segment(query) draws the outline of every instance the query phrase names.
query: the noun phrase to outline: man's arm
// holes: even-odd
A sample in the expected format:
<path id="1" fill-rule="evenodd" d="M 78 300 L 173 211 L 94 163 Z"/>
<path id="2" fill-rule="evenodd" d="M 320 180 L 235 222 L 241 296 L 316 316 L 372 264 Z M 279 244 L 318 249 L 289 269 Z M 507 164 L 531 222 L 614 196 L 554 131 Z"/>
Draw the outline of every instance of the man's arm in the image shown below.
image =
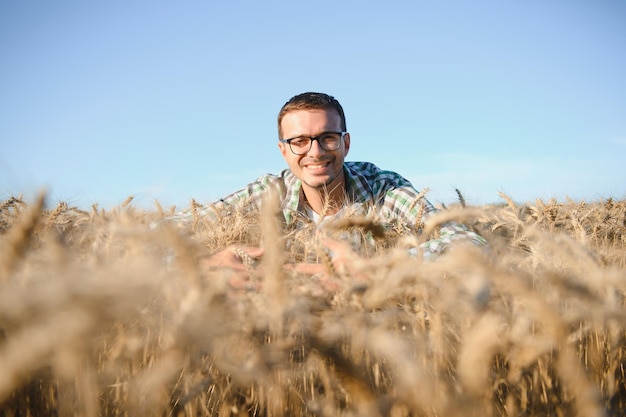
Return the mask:
<path id="1" fill-rule="evenodd" d="M 451 221 L 442 224 L 438 230 L 438 236 L 423 243 L 417 248 L 413 248 L 408 252 L 416 256 L 421 255 L 424 260 L 433 260 L 444 253 L 450 248 L 456 245 L 463 244 L 471 244 L 486 249 L 488 248 L 488 243 L 484 238 L 475 232 L 471 231 L 466 225 L 456 222 Z"/>
<path id="2" fill-rule="evenodd" d="M 388 218 L 402 223 L 419 235 L 424 232 L 431 233 L 423 230 L 425 222 L 441 213 L 424 197 L 429 189 L 419 192 L 403 177 L 393 179 L 385 194 L 383 206 L 383 211 Z M 429 260 L 435 259 L 452 247 L 460 244 L 467 243 L 484 248 L 488 247 L 487 241 L 464 224 L 450 220 L 442 222 L 434 231 L 433 237 L 409 251 L 413 256 L 420 256 L 424 259 Z"/>

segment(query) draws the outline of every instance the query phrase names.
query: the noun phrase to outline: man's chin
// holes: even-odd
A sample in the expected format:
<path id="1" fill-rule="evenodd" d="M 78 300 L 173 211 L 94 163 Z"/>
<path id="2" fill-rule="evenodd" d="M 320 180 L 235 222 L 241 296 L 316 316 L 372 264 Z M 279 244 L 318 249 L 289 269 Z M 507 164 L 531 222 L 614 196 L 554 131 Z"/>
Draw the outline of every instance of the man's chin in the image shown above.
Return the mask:
<path id="1" fill-rule="evenodd" d="M 309 187 L 322 190 L 332 188 L 336 186 L 339 180 L 339 176 L 334 173 L 327 173 L 323 175 L 306 175 L 301 178 L 302 182 L 306 184 Z"/>
<path id="2" fill-rule="evenodd" d="M 317 189 L 323 189 L 328 188 L 331 183 L 332 183 L 332 179 L 330 178 L 314 178 L 312 179 L 307 179 L 305 182 L 309 187 Z"/>

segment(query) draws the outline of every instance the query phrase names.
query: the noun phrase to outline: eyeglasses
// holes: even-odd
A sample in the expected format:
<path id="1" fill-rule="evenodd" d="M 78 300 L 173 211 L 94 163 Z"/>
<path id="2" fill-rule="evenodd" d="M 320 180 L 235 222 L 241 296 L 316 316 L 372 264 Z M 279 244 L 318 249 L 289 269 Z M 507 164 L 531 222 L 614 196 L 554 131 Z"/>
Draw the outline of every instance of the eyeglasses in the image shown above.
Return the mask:
<path id="1" fill-rule="evenodd" d="M 289 139 L 279 139 L 280 142 L 288 144 L 292 152 L 297 155 L 304 155 L 310 151 L 313 141 L 317 141 L 321 148 L 327 151 L 333 151 L 339 148 L 342 140 L 347 132 L 325 132 L 317 136 L 301 136 Z"/>

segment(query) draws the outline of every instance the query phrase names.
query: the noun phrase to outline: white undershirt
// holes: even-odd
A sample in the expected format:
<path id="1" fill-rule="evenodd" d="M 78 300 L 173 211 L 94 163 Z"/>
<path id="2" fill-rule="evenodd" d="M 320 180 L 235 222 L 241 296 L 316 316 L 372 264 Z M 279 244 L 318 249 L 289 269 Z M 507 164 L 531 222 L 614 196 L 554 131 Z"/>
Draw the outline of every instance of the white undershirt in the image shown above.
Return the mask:
<path id="1" fill-rule="evenodd" d="M 312 220 L 314 221 L 312 222 L 318 223 L 320 219 L 320 215 L 313 210 L 308 204 L 305 204 L 305 208 L 307 215 L 308 218 Z"/>
<path id="2" fill-rule="evenodd" d="M 307 216 L 310 219 L 315 223 L 319 223 L 322 218 L 321 215 L 316 212 L 307 204 L 305 204 L 305 208 Z M 325 215 L 324 218 L 325 219 L 336 217 L 343 211 L 343 208 L 336 213 L 332 215 Z"/>

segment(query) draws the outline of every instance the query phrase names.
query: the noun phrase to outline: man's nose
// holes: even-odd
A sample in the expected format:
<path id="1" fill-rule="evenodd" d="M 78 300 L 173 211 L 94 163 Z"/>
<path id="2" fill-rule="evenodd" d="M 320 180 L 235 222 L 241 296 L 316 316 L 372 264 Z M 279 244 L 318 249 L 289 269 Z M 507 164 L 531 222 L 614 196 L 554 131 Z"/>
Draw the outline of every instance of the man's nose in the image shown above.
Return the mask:
<path id="1" fill-rule="evenodd" d="M 321 146 L 319 142 L 319 140 L 312 140 L 310 149 L 307 153 L 307 155 L 313 156 L 320 155 L 326 152 Z"/>

